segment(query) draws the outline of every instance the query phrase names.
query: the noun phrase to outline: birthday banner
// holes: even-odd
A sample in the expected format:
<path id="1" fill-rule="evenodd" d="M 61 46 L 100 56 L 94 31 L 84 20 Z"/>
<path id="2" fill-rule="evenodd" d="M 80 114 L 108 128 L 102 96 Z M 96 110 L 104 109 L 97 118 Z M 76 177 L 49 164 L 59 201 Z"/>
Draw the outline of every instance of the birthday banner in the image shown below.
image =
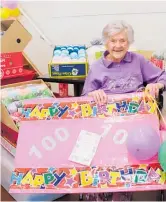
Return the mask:
<path id="1" fill-rule="evenodd" d="M 155 114 L 157 110 L 157 106 L 155 101 L 148 97 L 143 93 L 132 93 L 125 95 L 109 95 L 109 99 L 107 104 L 101 106 L 96 104 L 95 102 L 90 99 L 86 97 L 78 98 L 57 99 L 45 102 L 36 103 L 32 104 L 34 102 L 29 100 L 29 103 L 24 102 L 21 107 L 18 108 L 18 112 L 14 112 L 11 116 L 16 123 L 21 121 L 32 120 L 41 120 L 62 119 L 66 119 L 89 118 L 93 118 L 97 117 L 101 118 L 113 116 L 126 116 L 139 113 L 151 113 Z"/>
<path id="2" fill-rule="evenodd" d="M 31 99 L 20 102 L 13 106 L 10 111 L 10 116 L 18 128 L 18 130 L 22 121 L 43 120 L 57 120 L 64 119 L 97 118 L 101 118 L 123 116 L 131 116 L 137 114 L 157 114 L 157 105 L 155 100 L 153 100 L 148 96 L 141 92 L 136 93 L 122 94 L 113 95 L 109 95 L 107 104 L 101 105 L 97 105 L 90 97 L 86 97 L 62 98 L 57 98 Z M 12 136 L 9 134 L 3 134 L 5 138 L 9 139 L 14 145 L 17 145 L 18 133 L 14 134 L 13 132 Z M 14 106 L 14 110 L 12 109 Z"/>
<path id="3" fill-rule="evenodd" d="M 158 161 L 157 150 L 162 140 L 159 130 L 159 125 L 157 117 L 153 114 L 138 114 L 131 116 L 122 116 L 105 118 L 81 119 L 69 119 L 28 121 L 22 122 L 19 132 L 15 161 L 15 170 L 12 172 L 10 188 L 10 193 L 79 193 L 102 192 L 127 191 L 166 189 L 166 174 L 162 169 Z M 132 147 L 134 144 L 134 135 L 137 140 L 143 140 L 142 144 L 147 148 L 144 154 L 136 157 L 137 148 Z M 151 128 L 156 131 L 154 136 L 151 130 L 147 135 L 142 138 L 142 134 L 146 128 Z M 149 157 L 149 159 L 142 159 L 145 157 Z"/>
<path id="4" fill-rule="evenodd" d="M 166 189 L 166 173 L 162 171 L 159 164 L 148 164 L 144 165 L 140 165 L 126 166 L 118 168 L 113 166 L 114 167 L 100 167 L 96 166 L 92 167 L 76 168 L 68 169 L 70 168 L 63 168 L 59 169 L 52 167 L 48 168 L 24 169 L 16 169 L 12 174 L 10 189 L 10 193 L 76 193 L 105 192 L 128 191 L 132 191 L 159 190 Z"/>

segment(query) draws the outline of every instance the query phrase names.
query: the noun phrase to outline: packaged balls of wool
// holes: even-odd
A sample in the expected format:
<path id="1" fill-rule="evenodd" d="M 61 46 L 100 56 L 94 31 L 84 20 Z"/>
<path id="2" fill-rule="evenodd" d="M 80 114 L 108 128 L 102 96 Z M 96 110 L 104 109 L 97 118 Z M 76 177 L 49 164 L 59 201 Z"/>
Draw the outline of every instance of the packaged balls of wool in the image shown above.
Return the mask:
<path id="1" fill-rule="evenodd" d="M 61 54 L 61 50 L 55 50 L 54 52 L 54 56 L 60 56 Z"/>
<path id="2" fill-rule="evenodd" d="M 78 59 L 78 54 L 76 52 L 72 52 L 70 55 L 70 58 L 73 59 Z"/>

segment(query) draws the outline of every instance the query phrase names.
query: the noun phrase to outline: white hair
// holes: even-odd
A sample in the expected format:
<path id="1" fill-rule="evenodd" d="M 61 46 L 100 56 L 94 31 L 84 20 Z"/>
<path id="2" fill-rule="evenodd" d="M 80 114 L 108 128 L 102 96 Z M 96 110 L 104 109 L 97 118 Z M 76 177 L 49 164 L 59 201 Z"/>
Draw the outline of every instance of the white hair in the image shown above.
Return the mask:
<path id="1" fill-rule="evenodd" d="M 132 44 L 134 41 L 134 31 L 131 25 L 130 25 L 124 21 L 121 20 L 119 21 L 112 22 L 106 25 L 103 30 L 102 33 L 103 42 L 106 43 L 109 38 L 113 35 L 119 33 L 124 30 L 127 32 L 128 40 L 129 44 Z"/>

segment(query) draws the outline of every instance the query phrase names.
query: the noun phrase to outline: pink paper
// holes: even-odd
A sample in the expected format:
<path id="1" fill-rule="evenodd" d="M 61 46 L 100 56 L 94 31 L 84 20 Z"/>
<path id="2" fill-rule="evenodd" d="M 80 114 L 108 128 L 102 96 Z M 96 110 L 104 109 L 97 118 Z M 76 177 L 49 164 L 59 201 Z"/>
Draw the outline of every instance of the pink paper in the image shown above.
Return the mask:
<path id="1" fill-rule="evenodd" d="M 144 115 L 137 115 L 130 117 L 119 118 L 123 121 L 115 121 L 117 119 L 109 119 L 115 122 L 106 124 L 105 121 L 108 122 L 109 118 L 97 119 L 98 118 L 90 119 L 60 120 L 40 121 L 36 121 L 22 122 L 19 132 L 19 137 L 17 147 L 15 163 L 16 168 L 26 168 L 33 167 L 31 168 L 44 167 L 55 167 L 59 168 L 64 167 L 82 166 L 82 165 L 71 162 L 68 159 L 70 155 L 78 137 L 81 130 L 84 130 L 102 135 L 107 126 L 111 125 L 110 129 L 106 135 L 100 141 L 98 149 L 94 158 L 92 161 L 92 165 L 102 166 L 106 166 L 110 165 L 119 166 L 138 164 L 141 163 L 131 158 L 127 151 L 125 142 L 125 140 L 123 144 L 116 144 L 113 140 L 118 130 L 124 130 L 128 133 L 136 127 L 141 126 L 145 124 L 149 124 L 157 129 L 159 128 L 158 121 L 155 115 L 148 114 Z M 34 155 L 30 156 L 29 153 L 32 153 L 32 148 L 37 148 L 39 158 Z M 58 139 L 56 132 L 56 131 L 60 130 L 60 138 Z M 149 163 L 157 162 L 157 158 L 155 158 Z M 61 129 L 68 131 L 66 136 Z M 123 136 L 118 138 L 122 139 Z M 147 161 L 142 163 L 148 163 Z"/>

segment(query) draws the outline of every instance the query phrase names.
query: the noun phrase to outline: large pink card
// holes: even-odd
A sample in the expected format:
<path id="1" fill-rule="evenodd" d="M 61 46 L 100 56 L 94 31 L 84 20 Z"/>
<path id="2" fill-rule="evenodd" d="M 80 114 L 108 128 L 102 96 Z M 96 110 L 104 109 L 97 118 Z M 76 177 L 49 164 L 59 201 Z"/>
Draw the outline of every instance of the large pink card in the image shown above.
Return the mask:
<path id="1" fill-rule="evenodd" d="M 44 192 L 49 193 L 68 193 L 94 192 L 125 191 L 127 187 L 127 191 L 161 189 L 166 188 L 166 175 L 162 170 L 159 164 L 156 155 L 154 158 L 147 161 L 137 161 L 128 151 L 126 145 L 127 138 L 129 134 L 146 125 L 152 126 L 157 131 L 160 137 L 158 118 L 152 114 L 136 114 L 138 115 L 119 117 L 105 118 L 58 120 L 54 120 L 44 121 L 46 120 L 36 121 L 22 122 L 19 133 L 15 163 L 16 170 L 12 174 L 11 187 L 10 185 L 11 192 L 35 192 L 40 193 Z M 99 144 L 90 165 L 87 166 L 68 160 L 75 146 L 81 132 L 84 131 L 95 134 L 101 137 Z"/>
<path id="2" fill-rule="evenodd" d="M 142 127 L 146 124 L 150 126 L 152 123 L 157 131 L 158 125 L 158 121 L 154 115 L 140 115 L 132 117 L 120 117 L 118 122 L 117 120 L 111 118 L 109 119 L 77 119 L 63 120 L 37 121 L 23 122 L 19 132 L 19 138 L 17 146 L 15 165 L 18 168 L 26 168 L 30 166 L 34 168 L 43 167 L 54 167 L 58 168 L 67 167 L 77 167 L 82 165 L 72 163 L 68 159 L 70 155 L 80 133 L 83 130 L 101 135 L 104 133 L 106 133 L 101 140 L 95 156 L 93 160 L 91 165 L 102 166 L 107 166 L 111 165 L 118 166 L 123 166 L 129 164 L 133 164 L 140 163 L 135 160 L 130 158 L 127 151 L 125 138 L 126 140 L 128 133 L 132 132 Z M 86 144 L 85 149 L 86 151 Z"/>

